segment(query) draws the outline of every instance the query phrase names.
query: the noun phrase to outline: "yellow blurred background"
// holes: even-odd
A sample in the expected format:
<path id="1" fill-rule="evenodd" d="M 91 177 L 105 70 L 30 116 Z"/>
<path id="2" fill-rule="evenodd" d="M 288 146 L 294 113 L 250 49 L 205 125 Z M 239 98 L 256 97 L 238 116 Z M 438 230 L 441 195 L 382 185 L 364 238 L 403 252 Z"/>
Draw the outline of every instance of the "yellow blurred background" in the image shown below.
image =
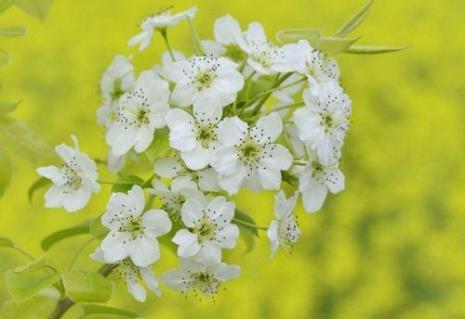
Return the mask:
<path id="1" fill-rule="evenodd" d="M 226 284 L 213 302 L 207 299 L 200 301 L 163 289 L 163 298 L 151 296 L 145 304 L 136 303 L 120 286 L 109 304 L 138 311 L 147 318 L 316 318 L 465 318 L 465 81 L 463 0 L 379 0 L 373 5 L 371 15 L 357 33 L 364 36 L 361 42 L 372 44 L 410 44 L 409 50 L 388 55 L 364 56 L 341 55 L 337 57 L 341 67 L 343 84 L 353 101 L 352 127 L 345 146 L 342 166 L 348 185 L 343 193 L 330 197 L 321 212 L 309 216 L 299 209 L 299 219 L 303 234 L 291 256 L 281 251 L 273 260 L 269 259 L 269 243 L 263 233 L 254 252 L 245 255 L 243 246 L 226 255 L 228 262 L 241 264 L 242 277 Z M 164 46 L 158 34 L 151 47 L 141 54 L 127 47 L 127 40 L 138 31 L 137 25 L 145 16 L 161 7 L 173 4 L 178 11 L 197 4 L 199 10 L 195 22 L 201 38 L 211 38 L 214 19 L 228 13 L 237 18 L 245 29 L 247 23 L 257 20 L 263 23 L 270 37 L 279 29 L 294 27 L 321 27 L 325 33 L 331 33 L 363 4 L 363 0 L 197 1 L 176 1 L 56 0 L 45 22 L 36 21 L 14 7 L 1 17 L 0 25 L 23 24 L 29 29 L 25 38 L 2 39 L 1 46 L 12 53 L 13 59 L 9 65 L 0 70 L 3 97 L 22 99 L 22 103 L 15 114 L 31 126 L 52 145 L 69 141 L 71 132 L 79 137 L 82 150 L 102 159 L 106 152 L 102 128 L 96 124 L 96 110 L 100 103 L 98 86 L 101 75 L 116 53 L 133 54 L 136 68 L 141 70 L 157 63 Z M 61 210 L 44 209 L 39 195 L 30 206 L 27 199 L 27 188 L 37 177 L 32 164 L 20 158 L 15 158 L 14 179 L 8 192 L 0 201 L 0 235 L 14 238 L 21 247 L 37 256 L 41 254 L 39 241 L 50 232 L 77 224 L 102 212 L 110 190 L 108 186 L 81 213 L 69 214 Z M 273 216 L 271 194 L 260 195 L 244 192 L 237 197 L 238 206 L 252 214 L 259 224 L 265 225 Z M 59 267 L 64 267 L 72 254 L 86 239 L 81 237 L 57 244 L 49 253 L 49 260 Z M 192 52 L 187 23 L 170 31 L 173 48 Z M 10 251 L 0 250 L 0 273 L 26 261 Z M 157 274 L 178 265 L 171 250 L 163 249 L 161 262 L 154 267 Z M 83 255 L 78 262 L 80 266 L 95 269 L 99 266 Z M 8 298 L 3 277 L 0 277 L 0 302 Z M 77 314 L 71 311 L 66 318 L 76 318 Z"/>

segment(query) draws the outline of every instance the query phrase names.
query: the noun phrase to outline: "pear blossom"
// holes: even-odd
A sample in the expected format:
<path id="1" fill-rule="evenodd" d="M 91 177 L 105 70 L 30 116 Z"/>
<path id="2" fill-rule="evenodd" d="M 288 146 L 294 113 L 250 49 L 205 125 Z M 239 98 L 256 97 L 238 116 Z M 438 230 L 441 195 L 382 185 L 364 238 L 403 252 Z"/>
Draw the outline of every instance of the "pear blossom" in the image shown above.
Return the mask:
<path id="1" fill-rule="evenodd" d="M 159 209 L 153 209 L 149 210 L 144 213 L 145 200 L 143 191 L 140 186 L 136 185 L 126 194 L 122 193 L 113 193 L 106 208 L 106 212 L 101 217 L 102 225 L 111 230 L 101 244 L 105 260 L 110 263 L 118 262 L 128 257 L 139 267 L 145 267 L 153 263 L 158 260 L 160 256 L 159 245 L 156 238 L 165 234 L 171 230 L 172 225 L 167 213 L 163 210 Z"/>
<path id="2" fill-rule="evenodd" d="M 238 21 L 228 14 L 215 20 L 214 27 L 214 37 L 215 41 L 207 40 L 201 41 L 207 53 L 224 56 L 227 56 L 236 62 L 240 62 L 244 58 L 245 54 L 241 49 L 238 44 L 242 35 L 241 28 Z"/>
<path id="3" fill-rule="evenodd" d="M 293 120 L 299 131 L 299 136 L 302 141 L 316 151 L 322 163 L 327 164 L 339 159 L 340 157 L 340 151 L 346 134 L 349 128 L 350 100 L 338 85 L 333 82 L 330 82 L 325 85 L 312 88 L 304 91 L 304 99 L 306 106 L 295 111 L 293 115 Z"/>
<path id="4" fill-rule="evenodd" d="M 188 198 L 193 198 L 201 201 L 205 200 L 203 194 L 198 189 L 197 184 L 196 184 L 186 176 L 182 176 L 174 179 L 169 188 L 164 184 L 158 180 L 153 183 L 153 188 L 149 191 L 154 195 L 158 196 L 163 200 L 162 209 L 168 213 L 172 221 L 178 224 L 181 224 L 181 210 L 183 205 Z"/>
<path id="5" fill-rule="evenodd" d="M 172 51 L 171 53 L 167 51 L 162 54 L 161 61 L 162 63 L 159 65 L 154 65 L 153 70 L 154 71 L 156 76 L 166 81 L 170 82 L 170 79 L 168 71 L 169 71 L 175 61 L 183 60 L 186 58 L 185 57 L 181 52 L 177 51 Z M 174 60 L 173 62 L 173 58 L 174 56 Z"/>
<path id="6" fill-rule="evenodd" d="M 114 117 L 113 114 L 118 101 L 121 96 L 132 89 L 136 81 L 133 67 L 131 63 L 131 57 L 126 57 L 118 54 L 104 73 L 101 80 L 100 87 L 102 96 L 104 100 L 102 105 L 98 110 L 97 115 L 98 123 L 102 125 L 109 125 Z"/>
<path id="7" fill-rule="evenodd" d="M 221 248 L 230 249 L 235 247 L 237 238 L 239 234 L 239 228 L 231 222 L 234 216 L 235 207 L 234 203 L 228 201 L 222 196 L 218 196 L 208 202 L 193 198 L 188 198 L 183 205 L 181 214 L 183 223 L 188 229 L 182 229 L 177 232 L 173 238 L 172 241 L 178 245 L 177 253 L 181 257 L 188 257 L 197 255 L 202 249 L 204 254 L 220 254 Z"/>
<path id="8" fill-rule="evenodd" d="M 141 32 L 130 39 L 128 45 L 131 46 L 139 45 L 139 51 L 141 51 L 148 47 L 152 39 L 153 35 L 156 30 L 164 31 L 167 27 L 173 26 L 185 20 L 189 19 L 193 19 L 196 13 L 197 9 L 196 7 L 192 7 L 186 10 L 176 14 L 172 15 L 172 9 L 170 6 L 169 8 L 165 8 L 152 15 L 145 18 L 140 27 L 142 30 Z"/>
<path id="9" fill-rule="evenodd" d="M 345 188 L 345 180 L 344 176 L 340 170 L 337 161 L 327 164 L 323 164 L 315 153 L 309 150 L 309 156 L 308 163 L 303 168 L 299 177 L 299 184 L 298 188 L 303 200 L 304 208 L 307 212 L 315 212 L 320 210 L 327 196 L 328 191 L 331 193 L 335 194 L 341 191 Z"/>
<path id="10" fill-rule="evenodd" d="M 137 301 L 142 302 L 146 300 L 147 293 L 144 287 L 145 286 L 159 297 L 162 295 L 159 286 L 159 281 L 155 276 L 151 267 L 140 267 L 134 264 L 130 258 L 127 258 L 117 263 L 117 268 L 113 272 L 117 274 L 120 278 L 125 280 L 128 291 Z M 104 258 L 104 254 L 102 248 L 97 248 L 97 250 L 89 256 L 96 261 L 103 263 L 107 262 Z"/>
<path id="11" fill-rule="evenodd" d="M 222 114 L 221 109 L 216 108 L 208 112 L 199 112 L 195 110 L 193 116 L 186 112 L 180 109 L 171 109 L 167 114 L 165 118 L 166 123 L 170 131 L 169 136 L 170 146 L 180 152 L 180 156 L 184 161 L 187 167 L 192 170 L 199 170 L 205 168 L 210 164 L 211 152 L 214 151 L 217 138 L 217 123 L 221 120 Z"/>
<path id="12" fill-rule="evenodd" d="M 242 89 L 244 82 L 242 74 L 237 71 L 237 64 L 223 57 L 207 56 L 196 56 L 186 60 L 177 61 L 167 67 L 167 72 L 171 80 L 176 84 L 171 97 L 175 104 L 182 107 L 193 105 L 196 112 L 209 112 L 215 108 L 221 108 L 234 102 L 238 91 Z"/>
<path id="13" fill-rule="evenodd" d="M 170 270 L 161 276 L 161 280 L 169 287 L 180 292 L 185 293 L 192 291 L 195 293 L 202 293 L 203 295 L 210 296 L 217 294 L 222 284 L 229 280 L 239 277 L 240 273 L 240 267 L 236 265 L 228 265 L 222 262 L 219 255 L 205 256 L 200 255 L 195 257 L 185 258 L 180 258 L 181 264 L 179 268 Z"/>
<path id="14" fill-rule="evenodd" d="M 324 53 L 311 47 L 311 46 L 307 40 L 301 40 L 296 44 L 289 44 L 283 47 L 290 64 L 294 70 L 302 74 L 306 75 L 312 85 L 325 82 L 339 79 L 339 75 L 340 73 L 339 68 L 335 59 L 327 57 Z"/>
<path id="15" fill-rule="evenodd" d="M 98 193 L 101 187 L 97 181 L 98 175 L 96 163 L 86 154 L 80 152 L 77 138 L 73 136 L 74 148 L 63 144 L 58 145 L 55 150 L 64 163 L 61 167 L 53 166 L 41 167 L 37 169 L 37 173 L 46 178 L 51 180 L 53 184 L 45 194 L 45 207 L 52 208 L 64 207 L 67 212 L 75 212 L 85 207 L 89 201 L 92 193 Z"/>
<path id="16" fill-rule="evenodd" d="M 111 152 L 117 156 L 125 154 L 132 148 L 139 153 L 144 151 L 152 142 L 155 130 L 165 125 L 164 117 L 169 108 L 168 100 L 169 96 L 169 92 L 168 83 L 156 77 L 154 72 L 150 71 L 146 71 L 141 73 L 133 91 L 124 94 L 120 99 L 115 113 L 115 118 L 108 128 L 106 135 L 106 141 L 111 148 Z"/>
<path id="17" fill-rule="evenodd" d="M 218 176 L 216 172 L 213 168 L 209 167 L 201 170 L 195 171 L 191 170 L 187 167 L 182 159 L 177 155 L 176 156 L 164 158 L 156 161 L 154 169 L 156 175 L 166 178 L 186 177 L 190 180 L 194 182 L 198 185 L 200 190 L 207 192 L 216 192 L 221 190 L 218 181 Z"/>
<path id="18" fill-rule="evenodd" d="M 297 201 L 298 193 L 296 193 L 287 200 L 284 193 L 285 192 L 281 191 L 275 196 L 275 204 L 274 208 L 276 219 L 272 221 L 267 231 L 267 235 L 270 241 L 272 256 L 275 254 L 279 246 L 283 247 L 286 251 L 290 251 L 300 235 L 301 232 L 297 224 L 296 218 L 293 212 Z"/>
<path id="19" fill-rule="evenodd" d="M 252 22 L 243 34 L 243 36 L 239 39 L 238 44 L 242 50 L 246 52 L 248 56 L 247 62 L 254 70 L 260 74 L 273 74 L 283 72 L 288 72 L 292 71 L 292 68 L 288 61 L 285 51 L 268 41 L 264 29 L 261 24 L 257 22 Z"/>
<path id="20" fill-rule="evenodd" d="M 254 127 L 249 128 L 248 125 L 237 117 L 227 118 L 219 124 L 218 133 L 218 144 L 212 158 L 212 165 L 218 174 L 220 186 L 227 191 L 230 195 L 236 194 L 243 184 L 255 190 L 262 189 L 272 190 L 280 188 L 281 180 L 281 171 L 288 170 L 291 166 L 293 159 L 291 154 L 284 146 L 274 143 L 280 135 L 283 129 L 282 122 L 279 116 L 275 113 L 272 113 L 259 119 Z"/>

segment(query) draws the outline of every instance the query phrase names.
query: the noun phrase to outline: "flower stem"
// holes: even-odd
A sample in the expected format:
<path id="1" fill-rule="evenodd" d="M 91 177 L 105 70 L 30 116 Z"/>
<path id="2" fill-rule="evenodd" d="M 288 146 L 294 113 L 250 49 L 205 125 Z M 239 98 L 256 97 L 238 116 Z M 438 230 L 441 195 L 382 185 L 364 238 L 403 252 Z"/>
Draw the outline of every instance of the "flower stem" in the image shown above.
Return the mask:
<path id="1" fill-rule="evenodd" d="M 169 42 L 167 33 L 166 28 L 165 29 L 161 29 L 160 32 L 163 38 L 168 51 L 172 61 L 175 62 L 176 60 Z"/>
<path id="2" fill-rule="evenodd" d="M 186 19 L 188 20 L 191 31 L 192 40 L 194 45 L 194 50 L 197 55 L 204 55 L 205 53 L 205 51 L 199 37 L 197 33 L 194 25 L 191 19 L 190 18 Z"/>
<path id="3" fill-rule="evenodd" d="M 29 260 L 34 261 L 34 257 L 20 248 L 15 246 L 13 247 L 11 247 L 11 248 L 19 253 L 24 256 L 28 258 Z"/>
<path id="4" fill-rule="evenodd" d="M 257 226 L 257 225 L 250 223 L 247 222 L 239 219 L 233 218 L 233 220 L 232 220 L 234 223 L 243 225 L 249 227 L 254 228 L 260 230 L 266 230 L 269 228 L 265 227 Z"/>

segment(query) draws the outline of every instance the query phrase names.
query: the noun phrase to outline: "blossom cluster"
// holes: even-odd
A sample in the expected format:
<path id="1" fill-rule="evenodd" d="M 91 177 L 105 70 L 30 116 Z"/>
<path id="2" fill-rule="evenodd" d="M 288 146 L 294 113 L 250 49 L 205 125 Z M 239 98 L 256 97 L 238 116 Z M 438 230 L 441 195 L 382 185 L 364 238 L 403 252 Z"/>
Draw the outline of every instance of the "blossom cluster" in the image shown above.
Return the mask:
<path id="1" fill-rule="evenodd" d="M 351 102 L 339 82 L 339 69 L 335 60 L 310 45 L 306 39 L 280 46 L 269 41 L 260 22 L 252 22 L 244 30 L 233 17 L 227 15 L 216 20 L 213 29 L 214 39 L 199 41 L 193 32 L 197 50 L 192 56 L 171 50 L 168 40 L 168 28 L 182 22 L 191 24 L 197 9 L 192 8 L 174 15 L 169 8 L 146 18 L 141 25 L 141 32 L 129 40 L 129 45 L 145 50 L 159 31 L 169 50 L 163 54 L 160 63 L 136 75 L 131 57 L 117 55 L 103 75 L 101 82 L 102 104 L 97 113 L 98 123 L 104 127 L 108 153 L 107 167 L 113 172 L 121 174 L 128 162 L 153 147 L 155 139 L 166 139 L 166 149 L 158 143 L 151 177 L 142 183 L 133 182 L 126 192 L 113 191 L 100 221 L 108 232 L 91 258 L 103 263 L 112 264 L 126 281 L 129 292 L 139 301 L 145 300 L 147 288 L 160 295 L 159 281 L 151 268 L 160 258 L 159 238 L 167 235 L 176 246 L 180 265 L 159 277 L 169 287 L 182 292 L 193 290 L 208 295 L 215 294 L 223 282 L 239 276 L 240 266 L 225 264 L 222 251 L 235 248 L 243 227 L 254 227 L 254 223 L 241 218 L 232 197 L 242 189 L 275 191 L 274 216 L 266 230 L 273 256 L 280 247 L 289 252 L 301 236 L 294 209 L 301 198 L 305 212 L 311 213 L 320 210 L 328 193 L 337 193 L 344 189 L 344 177 L 339 167 L 341 151 L 349 126 Z M 72 213 L 85 207 L 93 194 L 101 189 L 96 161 L 79 150 L 77 139 L 73 137 L 76 146 L 58 145 L 55 150 L 65 164 L 39 168 L 37 172 L 54 183 L 45 194 L 45 207 L 61 207 Z"/>

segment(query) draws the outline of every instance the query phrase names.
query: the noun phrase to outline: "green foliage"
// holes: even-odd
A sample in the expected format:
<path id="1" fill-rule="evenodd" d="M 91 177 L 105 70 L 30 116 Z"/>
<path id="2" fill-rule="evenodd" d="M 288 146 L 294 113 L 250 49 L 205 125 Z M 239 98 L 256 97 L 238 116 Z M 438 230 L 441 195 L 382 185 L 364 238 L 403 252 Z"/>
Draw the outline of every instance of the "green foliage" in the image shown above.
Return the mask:
<path id="1" fill-rule="evenodd" d="M 4 115 L 16 109 L 20 102 L 21 101 L 3 101 L 1 102 L 0 103 L 0 116 Z"/>
<path id="2" fill-rule="evenodd" d="M 5 319 L 30 319 L 47 318 L 48 316 L 53 310 L 56 305 L 57 300 L 58 296 L 55 291 L 52 291 L 52 289 L 44 289 L 39 294 L 32 297 L 26 301 L 22 303 L 18 303 L 13 300 L 9 300 L 4 303 L 0 314 L 0 318 Z"/>
<path id="3" fill-rule="evenodd" d="M 92 304 L 82 304 L 81 307 L 84 313 L 83 318 L 89 319 L 92 318 L 108 318 L 113 315 L 115 318 L 142 318 L 138 314 L 128 310 L 111 307 L 104 306 Z"/>
<path id="4" fill-rule="evenodd" d="M 51 185 L 51 181 L 48 179 L 44 177 L 40 177 L 32 184 L 28 190 L 28 199 L 30 203 L 32 203 L 33 197 L 36 191 L 37 191 L 50 185 Z"/>
<path id="5" fill-rule="evenodd" d="M 103 239 L 108 233 L 109 232 L 107 228 L 102 225 L 101 221 L 101 217 L 100 216 L 97 218 L 91 223 L 90 228 L 90 232 L 95 239 Z"/>
<path id="6" fill-rule="evenodd" d="M 355 45 L 348 48 L 344 51 L 345 53 L 360 54 L 379 54 L 386 53 L 395 52 L 403 50 L 407 48 L 407 46 L 392 47 L 388 46 L 363 45 Z"/>
<path id="7" fill-rule="evenodd" d="M 134 185 L 138 185 L 141 186 L 144 184 L 144 180 L 141 178 L 137 176 L 133 175 L 129 175 L 127 176 L 123 176 L 119 178 L 117 182 L 113 185 L 112 190 L 112 192 L 118 192 L 127 193 Z"/>
<path id="8" fill-rule="evenodd" d="M 10 239 L 5 237 L 0 237 L 0 247 L 9 248 L 13 248 L 15 247 L 15 243 Z"/>
<path id="9" fill-rule="evenodd" d="M 0 27 L 0 36 L 9 37 L 16 37 L 25 35 L 26 31 L 26 30 L 24 27 L 20 26 L 10 26 L 6 27 Z"/>
<path id="10" fill-rule="evenodd" d="M 4 12 L 6 10 L 13 4 L 15 0 L 1 0 L 0 3 L 0 14 Z"/>
<path id="11" fill-rule="evenodd" d="M 63 274 L 62 275 L 62 279 L 65 290 L 68 297 L 75 302 L 105 302 L 109 300 L 112 294 L 114 286 L 112 282 L 101 275 L 97 273 L 80 270 L 72 270 Z"/>
<path id="12" fill-rule="evenodd" d="M 25 12 L 32 16 L 37 18 L 41 20 L 44 20 L 47 15 L 50 8 L 53 2 L 53 0 L 15 0 L 15 5 L 22 9 Z"/>
<path id="13" fill-rule="evenodd" d="M 34 272 L 38 270 L 43 269 L 46 264 L 46 260 L 45 256 L 42 256 L 24 265 L 19 266 L 13 270 L 16 273 L 29 273 Z"/>
<path id="14" fill-rule="evenodd" d="M 10 159 L 8 155 L 2 147 L 0 147 L 0 196 L 2 196 L 10 183 L 12 176 L 12 164 Z"/>
<path id="15" fill-rule="evenodd" d="M 9 292 L 15 301 L 20 302 L 24 302 L 31 298 L 42 290 L 51 286 L 59 280 L 60 276 L 56 273 L 50 273 L 39 271 L 29 271 L 17 272 L 13 270 L 8 270 L 5 275 L 6 284 Z"/>
<path id="16" fill-rule="evenodd" d="M 246 213 L 236 208 L 234 218 L 232 222 L 238 226 L 240 230 L 240 235 L 241 239 L 245 242 L 246 246 L 246 253 L 251 251 L 255 248 L 257 239 L 259 235 L 258 232 L 258 227 L 255 222 L 253 218 Z"/>
<path id="17" fill-rule="evenodd" d="M 345 23 L 341 26 L 339 30 L 333 35 L 336 37 L 341 37 L 341 38 L 345 37 L 353 31 L 365 20 L 374 1 L 375 0 L 369 0 L 367 4 Z"/>
<path id="18" fill-rule="evenodd" d="M 47 250 L 57 243 L 65 239 L 66 239 L 84 234 L 90 234 L 90 226 L 92 222 L 90 219 L 76 226 L 65 229 L 55 232 L 48 236 L 44 238 L 41 242 L 41 246 L 43 250 Z"/>
<path id="19" fill-rule="evenodd" d="M 2 49 L 0 49 L 0 67 L 3 66 L 9 62 L 10 57 L 8 53 L 9 52 L 7 52 Z"/>

